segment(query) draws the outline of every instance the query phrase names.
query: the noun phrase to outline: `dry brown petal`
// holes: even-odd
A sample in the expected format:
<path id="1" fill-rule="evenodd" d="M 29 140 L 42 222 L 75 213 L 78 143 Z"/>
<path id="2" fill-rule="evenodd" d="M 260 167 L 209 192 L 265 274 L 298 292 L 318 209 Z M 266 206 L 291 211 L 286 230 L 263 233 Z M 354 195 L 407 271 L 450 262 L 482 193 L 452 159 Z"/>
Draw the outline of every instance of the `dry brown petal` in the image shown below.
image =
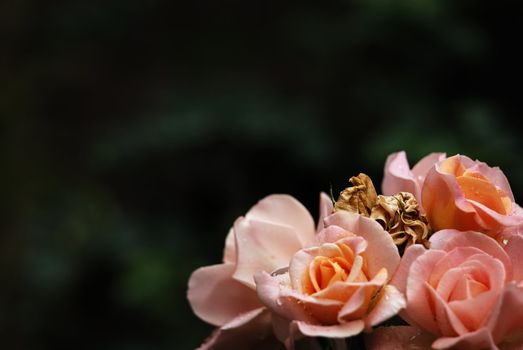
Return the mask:
<path id="1" fill-rule="evenodd" d="M 418 204 L 415 198 L 411 193 L 405 192 L 401 192 L 393 196 L 385 196 L 381 195 L 377 197 L 376 205 L 372 208 L 370 217 L 379 222 L 390 234 L 401 253 L 409 246 L 417 243 L 422 244 L 428 248 L 429 244 L 428 239 L 430 234 L 430 230 L 426 217 L 420 213 Z"/>
<path id="2" fill-rule="evenodd" d="M 431 233 L 426 217 L 420 213 L 419 206 L 413 194 L 406 192 L 401 192 L 393 196 L 388 196 L 378 195 L 371 180 L 367 175 L 361 173 L 357 176 L 353 177 L 349 180 L 352 186 L 345 189 L 341 192 L 338 199 L 334 205 L 334 211 L 344 210 L 369 217 L 379 222 L 385 230 L 389 232 L 400 253 L 403 254 L 404 249 L 413 244 L 422 244 L 428 248 L 429 244 L 428 239 Z"/>
<path id="3" fill-rule="evenodd" d="M 341 192 L 338 199 L 335 204 L 334 211 L 343 210 L 361 214 L 368 217 L 370 216 L 372 209 L 376 202 L 377 198 L 377 194 L 371 179 L 365 174 L 361 173 L 357 176 L 351 177 L 349 181 L 353 185 L 345 189 Z"/>

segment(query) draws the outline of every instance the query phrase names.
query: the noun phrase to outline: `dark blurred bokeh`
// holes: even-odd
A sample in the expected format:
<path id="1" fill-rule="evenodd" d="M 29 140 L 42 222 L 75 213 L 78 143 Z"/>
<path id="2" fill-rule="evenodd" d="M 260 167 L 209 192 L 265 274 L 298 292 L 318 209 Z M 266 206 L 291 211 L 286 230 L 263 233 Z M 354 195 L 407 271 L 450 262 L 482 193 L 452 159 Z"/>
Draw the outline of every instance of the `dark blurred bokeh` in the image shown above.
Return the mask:
<path id="1" fill-rule="evenodd" d="M 515 121 L 522 115 L 521 92 L 523 58 L 520 49 L 523 11 L 517 2 L 456 0 L 262 1 L 220 1 L 114 0 L 37 1 L 5 0 L 0 5 L 1 226 L 0 237 L 0 347 L 9 349 L 190 349 L 199 345 L 212 329 L 194 316 L 185 298 L 188 275 L 197 267 L 220 262 L 224 238 L 232 221 L 268 193 L 292 193 L 316 215 L 319 191 L 340 190 L 350 176 L 366 171 L 379 185 L 386 156 L 395 150 L 406 149 L 412 164 L 430 151 L 465 154 L 502 167 L 509 178 L 517 200 L 523 201 L 523 143 Z"/>

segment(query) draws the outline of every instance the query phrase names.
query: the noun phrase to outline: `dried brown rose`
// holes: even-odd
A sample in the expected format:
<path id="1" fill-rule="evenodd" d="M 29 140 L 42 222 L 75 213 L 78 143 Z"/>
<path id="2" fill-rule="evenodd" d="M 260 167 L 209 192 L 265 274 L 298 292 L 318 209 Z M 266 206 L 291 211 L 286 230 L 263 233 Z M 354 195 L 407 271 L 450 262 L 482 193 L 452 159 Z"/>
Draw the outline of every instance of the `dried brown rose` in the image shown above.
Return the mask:
<path id="1" fill-rule="evenodd" d="M 338 199 L 334 205 L 334 211 L 343 210 L 360 214 L 378 221 L 382 225 L 385 230 L 389 232 L 400 252 L 402 254 L 405 248 L 413 244 L 419 243 L 428 248 L 429 244 L 428 239 L 431 233 L 426 217 L 420 213 L 419 205 L 413 194 L 406 192 L 401 192 L 393 196 L 388 196 L 378 195 L 371 180 L 366 174 L 361 173 L 357 176 L 353 177 L 349 180 L 352 186 L 345 189 L 341 192 Z"/>
<path id="2" fill-rule="evenodd" d="M 349 181 L 353 186 L 348 187 L 341 192 L 338 199 L 335 203 L 334 208 L 335 211 L 342 210 L 358 213 L 368 217 L 370 216 L 372 208 L 375 204 L 377 199 L 377 194 L 371 179 L 365 174 L 361 173 L 357 176 L 351 177 Z"/>
<path id="3" fill-rule="evenodd" d="M 413 194 L 406 192 L 401 192 L 393 196 L 378 196 L 376 204 L 372 209 L 370 217 L 379 222 L 391 235 L 401 253 L 409 246 L 417 243 L 422 244 L 428 248 L 429 244 L 428 239 L 431 232 L 426 217 L 420 213 L 419 206 Z"/>

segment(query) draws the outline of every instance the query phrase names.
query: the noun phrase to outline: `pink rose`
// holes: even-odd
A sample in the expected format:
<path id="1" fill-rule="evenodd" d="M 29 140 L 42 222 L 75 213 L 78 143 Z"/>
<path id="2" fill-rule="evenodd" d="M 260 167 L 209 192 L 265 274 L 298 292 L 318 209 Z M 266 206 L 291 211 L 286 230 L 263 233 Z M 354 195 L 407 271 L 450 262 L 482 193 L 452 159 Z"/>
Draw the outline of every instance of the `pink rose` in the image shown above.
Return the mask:
<path id="1" fill-rule="evenodd" d="M 435 349 L 519 349 L 523 344 L 523 258 L 523 237 L 515 235 L 511 237 L 504 248 L 495 240 L 481 233 L 470 231 L 443 230 L 434 234 L 430 240 L 432 249 L 426 250 L 420 245 L 413 245 L 406 250 L 399 267 L 391 283 L 406 295 L 407 305 L 400 315 L 419 330 L 407 327 L 395 327 L 393 337 L 386 328 L 380 329 L 370 335 L 369 348 L 373 349 L 408 348 L 415 343 L 431 345 Z M 390 339 L 387 346 L 382 339 Z"/>
<path id="2" fill-rule="evenodd" d="M 262 349 L 276 348 L 279 342 L 274 338 L 271 326 L 271 315 L 259 300 L 255 290 L 253 275 L 264 270 L 269 272 L 287 265 L 293 254 L 314 238 L 315 230 L 313 219 L 303 205 L 289 195 L 271 195 L 262 200 L 249 210 L 245 217 L 238 218 L 226 239 L 223 263 L 199 268 L 190 277 L 188 291 L 188 299 L 195 314 L 205 321 L 218 327 L 208 340 L 202 345 L 201 349 L 257 348 Z M 332 203 L 326 195 L 322 193 L 320 207 L 323 217 L 332 210 Z"/>
<path id="3" fill-rule="evenodd" d="M 410 192 L 415 196 L 419 203 L 421 203 L 421 189 L 426 176 L 431 167 L 435 164 L 445 159 L 446 157 L 445 153 L 432 153 L 420 160 L 411 170 L 405 152 L 401 151 L 388 156 L 384 169 L 384 176 L 382 184 L 382 191 L 384 195 L 394 195 L 400 192 Z"/>
<path id="4" fill-rule="evenodd" d="M 405 300 L 395 287 L 388 284 L 389 280 L 399 264 L 400 257 L 391 237 L 377 222 L 362 216 L 344 211 L 340 211 L 325 218 L 325 227 L 307 247 L 299 250 L 291 259 L 288 271 L 281 270 L 271 274 L 264 272 L 258 273 L 255 277 L 259 298 L 273 313 L 273 320 L 276 336 L 289 347 L 293 347 L 293 342 L 303 336 L 315 337 L 344 338 L 355 335 L 395 315 L 405 304 Z"/>
<path id="5" fill-rule="evenodd" d="M 445 229 L 472 230 L 486 233 L 494 237 L 504 230 L 523 224 L 523 217 L 520 213 L 521 210 L 514 200 L 508 181 L 501 170 L 497 167 L 493 168 L 484 163 L 472 160 L 466 156 L 456 155 L 436 164 L 428 173 L 423 184 L 422 193 L 422 204 L 430 224 L 434 231 Z"/>

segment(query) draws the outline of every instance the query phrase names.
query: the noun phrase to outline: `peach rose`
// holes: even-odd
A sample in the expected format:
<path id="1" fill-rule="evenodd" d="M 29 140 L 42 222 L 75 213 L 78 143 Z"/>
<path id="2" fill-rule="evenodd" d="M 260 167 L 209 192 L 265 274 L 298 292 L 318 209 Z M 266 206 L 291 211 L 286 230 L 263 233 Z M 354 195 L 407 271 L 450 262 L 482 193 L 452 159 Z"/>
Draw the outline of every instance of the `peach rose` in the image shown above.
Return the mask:
<path id="1" fill-rule="evenodd" d="M 256 293 L 253 275 L 261 271 L 271 271 L 287 265 L 292 255 L 315 237 L 315 229 L 313 219 L 303 205 L 289 195 L 272 195 L 263 199 L 248 211 L 245 217 L 241 217 L 236 220 L 226 239 L 223 263 L 199 268 L 190 277 L 188 289 L 188 299 L 195 314 L 205 321 L 218 327 L 217 329 L 201 347 L 201 349 L 229 349 L 234 348 L 269 349 L 281 346 L 274 337 L 271 326 L 271 315 L 259 300 Z M 322 193 L 320 207 L 322 216 L 327 215 L 332 209 L 332 203 L 326 195 Z"/>
<path id="2" fill-rule="evenodd" d="M 456 155 L 436 164 L 427 174 L 422 187 L 422 204 L 430 224 L 434 231 L 445 229 L 471 230 L 483 232 L 495 237 L 502 231 L 508 228 L 523 224 L 523 217 L 520 213 L 521 209 L 515 202 L 508 182 L 502 171 L 498 167 L 492 168 L 484 163 L 472 160 L 466 156 Z"/>
<path id="3" fill-rule="evenodd" d="M 400 314 L 407 322 L 417 328 L 401 327 L 394 328 L 394 337 L 387 328 L 379 329 L 368 337 L 369 349 L 409 348 L 413 345 L 421 346 L 423 343 L 436 349 L 520 349 L 523 344 L 523 296 L 523 237 L 515 236 L 510 238 L 507 245 L 503 247 L 495 240 L 481 233 L 472 231 L 443 230 L 434 234 L 430 239 L 431 249 L 427 250 L 420 245 L 414 245 L 408 248 L 391 283 L 406 295 L 407 306 Z"/>
<path id="4" fill-rule="evenodd" d="M 303 336 L 313 337 L 346 338 L 357 334 L 395 315 L 405 304 L 405 300 L 395 287 L 387 283 L 399 264 L 400 257 L 390 235 L 375 221 L 357 214 L 341 211 L 324 218 L 326 226 L 309 246 L 300 250 L 293 256 L 288 269 L 276 271 L 272 274 L 261 272 L 255 276 L 258 294 L 261 300 L 273 313 L 273 322 L 276 335 L 289 347 L 293 347 L 293 342 Z"/>
<path id="5" fill-rule="evenodd" d="M 413 194 L 419 203 L 421 203 L 421 189 L 426 176 L 431 167 L 435 164 L 445 159 L 447 154 L 443 153 L 432 153 L 421 159 L 411 170 L 405 152 L 401 151 L 388 156 L 384 169 L 384 176 L 382 184 L 382 191 L 384 195 L 392 196 L 400 192 L 409 192 Z"/>

